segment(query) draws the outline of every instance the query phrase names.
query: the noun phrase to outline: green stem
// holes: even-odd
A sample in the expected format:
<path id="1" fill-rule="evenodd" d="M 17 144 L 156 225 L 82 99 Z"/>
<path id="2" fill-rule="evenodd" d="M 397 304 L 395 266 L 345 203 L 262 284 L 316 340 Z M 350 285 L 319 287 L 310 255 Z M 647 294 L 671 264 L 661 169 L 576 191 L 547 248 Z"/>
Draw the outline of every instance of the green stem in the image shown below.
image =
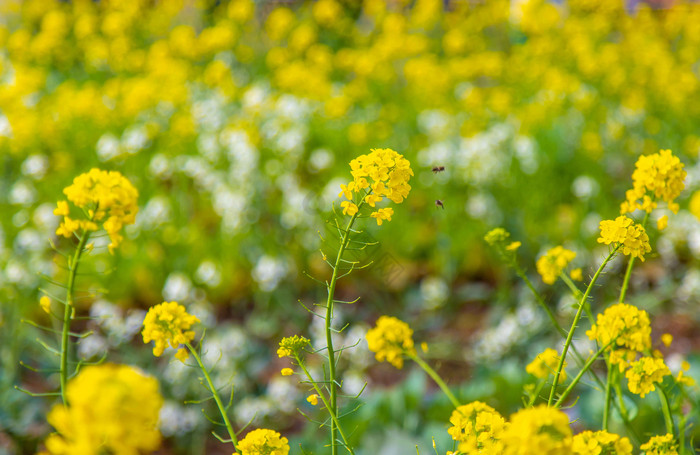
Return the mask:
<path id="1" fill-rule="evenodd" d="M 68 404 L 66 393 L 66 387 L 68 379 L 69 338 L 71 321 L 74 314 L 73 297 L 76 276 L 78 267 L 82 253 L 89 237 L 89 231 L 84 231 L 82 236 L 79 238 L 79 242 L 74 254 L 68 263 L 69 273 L 65 299 L 61 342 L 60 363 L 60 381 L 61 395 L 64 405 Z"/>
<path id="2" fill-rule="evenodd" d="M 566 273 L 562 272 L 560 276 L 562 280 L 569 288 L 572 292 L 575 298 L 579 299 L 582 294 L 581 290 L 577 287 Z M 593 322 L 595 320 L 591 308 L 590 303 L 586 300 L 584 303 L 585 306 L 584 309 L 588 318 Z"/>
<path id="3" fill-rule="evenodd" d="M 620 247 L 618 244 L 609 254 L 602 263 L 597 270 L 580 301 L 579 306 L 570 330 L 567 336 L 554 378 L 553 384 L 548 401 L 548 406 L 552 405 L 556 391 L 556 387 L 558 383 L 568 350 L 572 342 L 575 331 L 584 309 L 586 300 L 602 271 Z"/>
<path id="4" fill-rule="evenodd" d="M 561 326 L 551 313 L 548 307 L 527 276 L 516 264 L 516 274 L 522 278 L 530 289 L 539 305 L 550 315 L 550 319 L 554 325 L 555 329 L 566 339 L 567 333 Z M 572 344 L 570 348 L 579 366 L 581 366 L 585 363 L 582 355 L 578 351 L 574 345 Z M 628 420 L 623 417 L 623 421 L 626 427 L 635 441 L 639 442 L 639 438 L 634 429 Z M 602 381 L 593 370 L 589 370 L 589 373 L 597 384 L 601 389 L 605 387 Z M 617 403 L 613 404 L 618 407 Z M 586 306 L 590 309 L 590 305 Z M 591 321 L 595 321 L 593 317 Z"/>
<path id="5" fill-rule="evenodd" d="M 332 340 L 332 328 L 331 324 L 333 317 L 334 295 L 341 259 L 350 239 L 350 231 L 360 212 L 360 209 L 364 203 L 365 195 L 357 206 L 358 210 L 350 219 L 343 233 L 340 246 L 333 269 L 332 277 L 328 286 L 328 296 L 326 308 L 325 327 L 326 338 L 329 369 L 329 380 L 330 402 L 327 407 L 330 414 L 336 417 L 331 419 L 331 450 L 332 455 L 337 455 L 336 441 L 337 437 L 336 421 L 338 421 L 337 400 L 336 366 L 335 353 Z"/>
<path id="6" fill-rule="evenodd" d="M 611 346 L 615 339 L 613 339 L 607 344 L 599 350 L 598 350 L 596 354 L 589 358 L 583 366 L 577 375 L 572 381 L 559 398 L 555 404 L 555 407 L 559 407 L 561 405 L 581 379 L 586 372 L 592 365 L 597 358 L 607 349 Z"/>
<path id="7" fill-rule="evenodd" d="M 222 417 L 232 443 L 234 447 L 234 452 L 238 454 L 238 442 L 237 438 L 227 414 L 226 410 L 212 381 L 209 373 L 197 352 L 188 341 L 186 345 L 188 349 L 195 359 L 199 367 L 203 373 L 209 389 L 216 403 Z"/>
<path id="8" fill-rule="evenodd" d="M 330 410 L 330 404 L 318 385 L 309 372 L 298 355 L 295 355 L 295 358 L 298 364 L 312 385 L 314 389 L 326 408 Z M 350 454 L 354 455 L 354 451 L 350 445 L 346 436 L 335 413 L 330 413 L 331 419 L 335 424 L 337 429 L 340 434 L 345 446 L 350 453 Z"/>
<path id="9" fill-rule="evenodd" d="M 613 382 L 613 386 L 618 399 L 619 404 L 618 408 L 620 412 L 621 416 L 623 420 L 627 420 L 628 416 L 626 407 L 624 403 L 624 395 L 621 387 L 619 378 L 616 377 Z"/>
<path id="10" fill-rule="evenodd" d="M 532 395 L 528 404 L 528 408 L 532 407 L 543 388 L 546 382 L 546 379 L 541 379 L 543 380 L 540 380 L 537 386 Z"/>
<path id="11" fill-rule="evenodd" d="M 633 255 L 629 260 L 625 275 L 623 281 L 619 298 L 618 302 L 623 303 L 625 298 L 631 276 L 631 273 L 636 259 Z M 645 229 L 650 214 L 647 212 L 643 220 L 642 225 Z"/>
<path id="12" fill-rule="evenodd" d="M 672 434 L 675 438 L 676 436 L 668 398 L 665 393 L 660 384 L 657 383 L 656 386 L 659 398 L 661 402 L 663 415 L 667 433 Z"/>
<path id="13" fill-rule="evenodd" d="M 605 389 L 604 410 L 603 416 L 602 429 L 608 431 L 611 399 L 612 384 L 613 378 L 613 366 L 607 362 L 608 369 L 606 385 Z"/>
<path id="14" fill-rule="evenodd" d="M 408 357 L 417 363 L 437 384 L 445 394 L 451 402 L 455 408 L 459 408 L 460 403 L 454 395 L 446 384 L 433 368 L 432 368 L 424 361 L 414 353 L 406 352 L 407 357 Z"/>

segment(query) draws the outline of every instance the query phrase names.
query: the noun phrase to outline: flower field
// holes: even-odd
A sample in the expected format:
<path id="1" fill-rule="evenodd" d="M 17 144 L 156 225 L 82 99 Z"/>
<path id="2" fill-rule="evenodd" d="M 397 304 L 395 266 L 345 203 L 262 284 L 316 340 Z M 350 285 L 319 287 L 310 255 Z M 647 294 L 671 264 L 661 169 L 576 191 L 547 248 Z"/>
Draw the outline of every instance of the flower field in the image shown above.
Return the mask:
<path id="1" fill-rule="evenodd" d="M 700 163 L 700 3 L 690 1 L 546 0 L 132 0 L 6 0 L 0 10 L 0 454 L 58 455 L 215 454 L 488 455 L 690 455 L 700 448 Z"/>

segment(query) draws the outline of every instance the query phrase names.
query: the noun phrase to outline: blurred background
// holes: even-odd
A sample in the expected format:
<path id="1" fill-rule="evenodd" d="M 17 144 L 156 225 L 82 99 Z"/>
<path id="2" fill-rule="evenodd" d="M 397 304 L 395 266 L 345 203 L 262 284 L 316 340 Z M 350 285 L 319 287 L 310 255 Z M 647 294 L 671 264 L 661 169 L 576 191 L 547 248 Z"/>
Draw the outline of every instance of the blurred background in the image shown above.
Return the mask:
<path id="1" fill-rule="evenodd" d="M 205 396 L 196 372 L 167 355 L 156 360 L 140 338 L 144 310 L 165 300 L 179 300 L 208 328 L 204 348 L 218 385 L 235 385 L 234 425 L 268 426 L 289 437 L 294 454 L 302 447 L 322 454 L 326 433 L 304 419 L 297 408 L 312 416 L 320 412 L 305 402 L 306 389 L 278 372 L 287 365 L 274 354 L 279 338 L 299 332 L 323 344 L 323 328 L 303 307 L 325 298 L 325 292 L 305 272 L 324 281 L 330 274 L 319 251 L 341 183 L 350 180 L 349 160 L 374 148 L 389 147 L 405 155 L 415 171 L 411 194 L 384 226 L 365 223 L 368 236 L 379 243 L 357 258 L 374 263 L 339 283 L 338 299 L 360 301 L 338 309 L 339 345 L 359 344 L 340 360 L 345 392 L 362 394 L 361 400 L 347 399 L 348 425 L 362 454 L 429 453 L 433 435 L 442 453 L 452 447 L 447 430 L 451 405 L 422 373 L 409 364 L 400 371 L 375 362 L 362 337 L 380 314 L 397 316 L 413 326 L 416 342 L 428 342 L 428 358 L 464 401 L 482 399 L 507 416 L 521 405 L 523 386 L 535 380 L 524 369 L 538 352 L 561 343 L 527 289 L 482 241 L 487 230 L 502 225 L 522 244 L 519 260 L 562 321 L 571 321 L 573 300 L 561 283 L 545 286 L 533 270 L 536 257 L 560 243 L 578 254 L 573 264 L 589 276 L 607 251 L 596 243 L 599 220 L 617 217 L 637 156 L 671 148 L 689 172 L 679 211 L 661 234 L 651 232 L 653 252 L 635 269 L 628 300 L 651 313 L 655 340 L 666 331 L 676 337 L 671 347 L 662 349 L 674 374 L 684 359 L 691 363 L 690 376 L 699 377 L 700 223 L 689 207 L 690 196 L 700 188 L 700 72 L 700 4 L 673 1 L 629 2 L 610 0 L 539 1 L 333 0 L 279 2 L 262 0 L 4 1 L 0 5 L 0 436 L 0 454 L 33 453 L 51 429 L 44 418 L 51 401 L 16 392 L 14 384 L 36 391 L 54 390 L 59 379 L 21 367 L 50 368 L 57 360 L 35 341 L 57 341 L 21 319 L 51 324 L 38 305 L 41 289 L 56 292 L 41 273 L 61 282 L 63 275 L 49 241 L 66 250 L 71 243 L 54 235 L 59 220 L 51 213 L 64 188 L 77 175 L 95 167 L 122 172 L 138 188 L 140 213 L 113 257 L 101 242 L 84 265 L 78 314 L 95 318 L 75 324 L 94 333 L 78 343 L 78 354 L 86 360 L 108 359 L 141 367 L 159 379 L 166 402 L 161 418 L 165 454 L 231 453 L 208 434 L 211 429 L 199 406 L 182 402 Z M 579 405 L 569 411 L 578 429 L 597 428 L 602 413 L 601 392 L 583 386 Z M 662 428 L 655 396 L 628 403 L 641 436 Z M 624 262 L 617 260 L 595 293 L 595 310 L 616 301 Z"/>

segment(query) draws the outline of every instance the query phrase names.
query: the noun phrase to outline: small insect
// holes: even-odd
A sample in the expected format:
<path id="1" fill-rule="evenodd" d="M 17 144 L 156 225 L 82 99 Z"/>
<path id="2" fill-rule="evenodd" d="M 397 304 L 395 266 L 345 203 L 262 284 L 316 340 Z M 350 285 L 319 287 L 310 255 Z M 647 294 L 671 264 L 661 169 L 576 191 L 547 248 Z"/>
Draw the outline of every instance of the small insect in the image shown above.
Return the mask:
<path id="1" fill-rule="evenodd" d="M 439 172 L 443 172 L 445 170 L 445 166 L 434 166 L 432 169 L 433 173 L 436 174 Z"/>
<path id="2" fill-rule="evenodd" d="M 444 211 L 444 205 L 443 201 L 438 199 L 438 200 L 435 201 L 436 208 L 439 207 L 443 209 Z"/>

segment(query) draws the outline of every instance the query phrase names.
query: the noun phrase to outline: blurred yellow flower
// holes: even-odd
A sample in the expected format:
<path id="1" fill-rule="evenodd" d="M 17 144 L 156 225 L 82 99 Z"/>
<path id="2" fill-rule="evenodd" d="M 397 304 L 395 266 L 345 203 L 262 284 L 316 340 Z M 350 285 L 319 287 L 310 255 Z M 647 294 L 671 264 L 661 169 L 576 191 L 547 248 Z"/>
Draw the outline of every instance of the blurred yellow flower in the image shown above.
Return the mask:
<path id="1" fill-rule="evenodd" d="M 594 432 L 590 431 L 585 431 L 578 434 L 573 437 L 572 450 L 573 455 L 600 455 L 604 454 L 627 455 L 632 455 L 633 451 L 633 447 L 629 439 L 603 430 Z"/>
<path id="2" fill-rule="evenodd" d="M 538 259 L 536 263 L 536 267 L 538 272 L 542 277 L 543 282 L 550 285 L 554 283 L 558 277 L 571 261 L 576 257 L 576 253 L 561 246 L 557 246 L 547 251 L 547 253 Z"/>
<path id="3" fill-rule="evenodd" d="M 672 434 L 668 434 L 664 435 L 651 437 L 649 441 L 639 447 L 644 453 L 646 455 L 678 455 L 678 444 L 676 443 Z"/>
<path id="4" fill-rule="evenodd" d="M 566 414 L 559 410 L 545 405 L 523 409 L 512 415 L 501 439 L 504 445 L 504 455 L 559 455 L 571 452 L 572 444 L 572 432 L 569 426 L 569 420 Z"/>
<path id="5" fill-rule="evenodd" d="M 547 348 L 542 353 L 538 354 L 532 362 L 526 366 L 526 371 L 538 378 L 544 379 L 551 375 L 555 374 L 560 360 L 560 355 L 555 349 Z M 562 369 L 559 379 L 559 383 L 565 381 L 567 376 L 565 370 Z M 564 367 L 568 366 L 566 360 L 564 363 Z"/>
<path id="6" fill-rule="evenodd" d="M 404 322 L 394 317 L 388 316 L 382 316 L 376 321 L 376 326 L 368 331 L 366 335 L 369 350 L 375 353 L 376 359 L 381 362 L 385 360 L 400 370 L 403 366 L 403 357 L 404 353 L 415 354 L 414 343 L 412 338 L 413 330 Z"/>

